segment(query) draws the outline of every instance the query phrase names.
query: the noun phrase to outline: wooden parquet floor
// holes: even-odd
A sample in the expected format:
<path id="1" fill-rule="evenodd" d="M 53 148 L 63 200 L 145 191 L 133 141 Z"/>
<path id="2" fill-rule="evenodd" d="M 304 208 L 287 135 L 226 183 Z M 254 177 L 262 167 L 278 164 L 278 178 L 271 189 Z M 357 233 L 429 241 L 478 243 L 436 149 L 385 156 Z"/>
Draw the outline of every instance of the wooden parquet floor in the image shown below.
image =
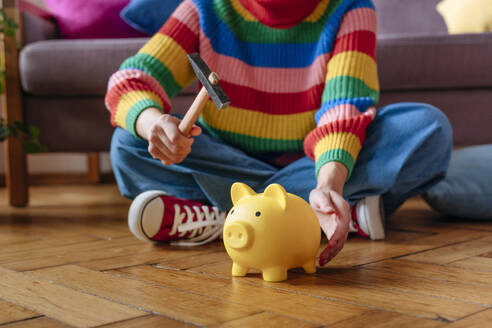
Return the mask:
<path id="1" fill-rule="evenodd" d="M 0 191 L 0 325 L 6 327 L 155 327 L 352 327 L 492 327 L 492 223 L 461 221 L 441 217 L 428 209 L 422 200 L 409 200 L 388 223 L 388 238 L 382 242 L 373 242 L 354 237 L 350 238 L 341 254 L 325 268 L 310 276 L 299 270 L 290 270 L 288 281 L 279 283 L 267 283 L 257 274 L 232 279 L 230 275 L 231 263 L 220 242 L 198 248 L 180 248 L 139 242 L 128 231 L 125 218 L 129 203 L 119 195 L 114 185 L 92 186 L 55 186 L 31 188 L 31 205 L 25 209 L 8 208 L 5 191 Z"/>

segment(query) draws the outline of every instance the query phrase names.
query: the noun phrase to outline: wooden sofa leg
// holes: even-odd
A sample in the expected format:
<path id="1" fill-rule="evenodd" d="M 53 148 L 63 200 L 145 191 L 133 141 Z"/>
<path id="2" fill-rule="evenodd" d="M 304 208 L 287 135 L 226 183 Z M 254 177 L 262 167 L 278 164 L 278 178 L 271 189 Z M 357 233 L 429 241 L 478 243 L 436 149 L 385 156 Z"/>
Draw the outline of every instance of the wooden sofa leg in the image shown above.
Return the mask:
<path id="1" fill-rule="evenodd" d="M 9 202 L 11 206 L 25 207 L 28 203 L 28 187 L 27 164 L 27 159 L 25 154 L 23 151 L 20 140 L 13 138 L 9 138 L 5 141 L 6 159 L 6 183 L 8 190 L 9 198 Z"/>
<path id="2" fill-rule="evenodd" d="M 99 153 L 95 152 L 97 153 L 88 153 L 87 156 L 87 176 L 89 183 L 99 183 L 101 180 L 100 168 Z"/>

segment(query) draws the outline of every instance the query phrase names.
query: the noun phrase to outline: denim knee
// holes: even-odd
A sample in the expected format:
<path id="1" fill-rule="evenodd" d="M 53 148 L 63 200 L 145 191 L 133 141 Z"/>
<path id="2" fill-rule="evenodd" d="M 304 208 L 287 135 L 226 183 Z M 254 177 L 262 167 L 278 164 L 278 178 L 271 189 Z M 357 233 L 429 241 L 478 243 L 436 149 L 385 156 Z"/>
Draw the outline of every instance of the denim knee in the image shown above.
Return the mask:
<path id="1" fill-rule="evenodd" d="M 448 168 L 453 144 L 452 127 L 446 115 L 440 110 L 432 105 L 415 103 L 416 109 L 413 118 L 410 114 L 408 125 L 416 125 L 421 131 L 425 131 L 426 135 L 423 147 L 427 150 L 427 156 L 421 160 L 429 163 L 428 169 L 431 170 L 427 173 L 443 176 Z M 435 172 L 430 172 L 434 168 Z"/>
<path id="2" fill-rule="evenodd" d="M 440 147 L 435 149 L 436 152 L 440 152 L 447 155 L 448 158 L 452 150 L 453 140 L 452 128 L 450 123 L 446 115 L 442 111 L 435 107 L 431 105 L 425 104 L 418 104 L 423 108 L 419 113 L 419 118 L 424 126 L 434 126 L 435 128 L 433 132 L 428 141 L 435 145 Z"/>

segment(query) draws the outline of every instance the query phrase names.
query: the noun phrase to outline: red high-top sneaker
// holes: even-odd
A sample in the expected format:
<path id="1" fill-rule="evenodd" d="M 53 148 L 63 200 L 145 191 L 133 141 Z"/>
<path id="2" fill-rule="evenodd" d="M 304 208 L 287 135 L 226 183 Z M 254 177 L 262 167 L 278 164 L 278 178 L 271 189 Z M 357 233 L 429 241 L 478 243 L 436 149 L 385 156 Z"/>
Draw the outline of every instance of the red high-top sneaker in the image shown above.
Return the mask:
<path id="1" fill-rule="evenodd" d="M 164 192 L 155 190 L 142 193 L 135 198 L 131 204 L 128 216 L 128 222 L 131 232 L 139 239 L 146 241 L 163 241 L 182 246 L 196 246 L 204 244 L 216 239 L 222 234 L 222 228 L 227 212 L 219 211 L 217 207 L 208 206 L 195 201 L 191 201 L 170 196 Z"/>
<path id="2" fill-rule="evenodd" d="M 384 226 L 385 220 L 382 199 L 380 195 L 369 196 L 358 201 L 356 205 L 352 207 L 352 219 L 350 223 L 350 231 L 359 235 L 365 238 L 369 238 L 372 240 L 380 240 L 385 238 L 385 230 Z"/>

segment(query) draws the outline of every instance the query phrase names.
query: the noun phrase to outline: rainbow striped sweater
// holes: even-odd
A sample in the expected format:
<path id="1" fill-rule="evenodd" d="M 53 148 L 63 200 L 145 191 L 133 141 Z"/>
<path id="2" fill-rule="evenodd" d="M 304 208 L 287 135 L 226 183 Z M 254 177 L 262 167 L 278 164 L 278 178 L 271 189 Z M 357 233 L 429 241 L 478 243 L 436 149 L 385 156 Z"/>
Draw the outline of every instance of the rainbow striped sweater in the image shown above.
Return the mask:
<path id="1" fill-rule="evenodd" d="M 364 141 L 366 128 L 375 117 L 375 106 L 379 97 L 379 87 L 375 57 L 376 33 L 376 19 L 374 7 L 370 0 L 321 0 L 309 16 L 293 26 L 286 28 L 273 28 L 262 23 L 237 0 L 184 0 L 166 23 L 137 54 L 124 61 L 119 70 L 110 79 L 105 103 L 110 112 L 112 124 L 122 127 L 137 136 L 135 126 L 138 115 L 147 108 L 155 107 L 166 113 L 170 110 L 170 99 L 196 78 L 187 58 L 186 53 L 199 52 L 212 71 L 217 72 L 221 78 L 221 85 L 231 101 L 231 107 L 220 112 L 209 99 L 199 120 L 209 132 L 228 143 L 249 153 L 258 155 L 303 152 L 316 161 L 316 174 L 326 162 L 338 161 L 346 166 L 350 175 Z"/>

